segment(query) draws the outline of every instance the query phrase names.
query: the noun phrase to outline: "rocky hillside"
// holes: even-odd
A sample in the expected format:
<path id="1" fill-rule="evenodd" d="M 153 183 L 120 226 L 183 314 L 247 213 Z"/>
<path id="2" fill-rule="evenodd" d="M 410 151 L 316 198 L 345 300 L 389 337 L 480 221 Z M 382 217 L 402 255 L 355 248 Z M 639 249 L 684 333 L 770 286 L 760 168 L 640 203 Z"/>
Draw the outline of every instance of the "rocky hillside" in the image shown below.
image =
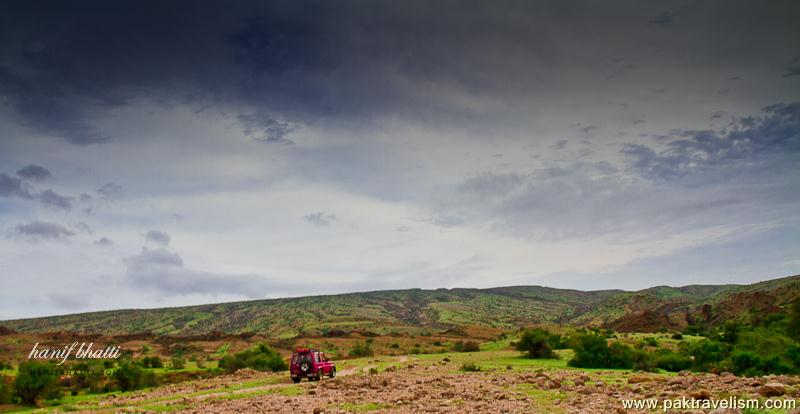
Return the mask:
<path id="1" fill-rule="evenodd" d="M 234 333 L 250 332 L 281 337 L 309 334 L 333 335 L 354 331 L 379 334 L 437 329 L 462 329 L 469 327 L 507 329 L 541 323 L 603 326 L 623 331 L 681 330 L 691 323 L 716 324 L 732 318 L 747 320 L 778 311 L 800 296 L 800 275 L 748 285 L 688 286 L 678 288 L 663 286 L 632 292 L 618 290 L 590 291 L 565 290 L 535 286 L 522 286 L 481 289 L 396 290 L 309 297 L 250 301 L 157 309 L 131 309 L 5 321 L 0 325 L 21 332 L 41 332 L 64 331 L 85 333 L 126 334 L 143 333 L 193 335 L 215 332 Z"/>

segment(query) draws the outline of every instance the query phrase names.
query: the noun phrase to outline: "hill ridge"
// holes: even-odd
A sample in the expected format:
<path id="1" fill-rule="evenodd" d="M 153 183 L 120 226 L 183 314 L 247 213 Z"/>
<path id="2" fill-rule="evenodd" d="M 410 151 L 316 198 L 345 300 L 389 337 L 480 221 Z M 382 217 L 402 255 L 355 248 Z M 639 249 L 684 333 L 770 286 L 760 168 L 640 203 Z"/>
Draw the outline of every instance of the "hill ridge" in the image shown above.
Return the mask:
<path id="1" fill-rule="evenodd" d="M 723 318 L 751 318 L 752 309 L 739 309 L 747 303 L 764 312 L 774 312 L 800 297 L 800 274 L 746 285 L 733 284 L 715 285 L 657 286 L 634 291 L 611 289 L 587 291 L 532 285 L 523 285 L 483 288 L 458 288 L 378 290 L 297 297 L 262 299 L 159 308 L 106 310 L 0 321 L 0 325 L 21 332 L 40 332 L 63 331 L 82 333 L 123 334 L 146 333 L 188 335 L 215 332 L 234 333 L 253 332 L 284 337 L 308 333 L 323 334 L 332 331 L 370 331 L 383 334 L 417 328 L 449 329 L 455 327 L 479 326 L 501 330 L 544 323 L 603 326 L 644 330 L 677 329 L 696 322 L 699 314 L 703 322 L 714 323 Z M 703 306 L 714 308 L 715 315 L 705 315 L 709 310 Z M 653 316 L 657 310 L 662 316 Z"/>

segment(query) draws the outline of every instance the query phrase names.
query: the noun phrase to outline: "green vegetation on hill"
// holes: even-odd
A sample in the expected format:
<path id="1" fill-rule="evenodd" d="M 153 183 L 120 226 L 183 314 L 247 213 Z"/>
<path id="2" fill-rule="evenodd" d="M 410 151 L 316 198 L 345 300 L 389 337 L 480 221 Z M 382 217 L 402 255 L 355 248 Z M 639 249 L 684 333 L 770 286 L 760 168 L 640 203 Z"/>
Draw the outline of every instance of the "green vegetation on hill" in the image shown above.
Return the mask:
<path id="1" fill-rule="evenodd" d="M 747 323 L 731 320 L 719 326 L 708 327 L 697 340 L 685 341 L 681 334 L 662 335 L 662 340 L 670 339 L 678 343 L 664 348 L 654 336 L 644 336 L 632 343 L 630 337 L 621 338 L 611 331 L 576 329 L 565 338 L 540 328 L 523 331 L 516 345 L 517 350 L 524 352 L 528 358 L 550 358 L 555 343 L 564 344 L 573 350 L 573 357 L 568 361 L 569 366 L 580 368 L 596 368 L 629 369 L 648 371 L 662 370 L 675 372 L 685 370 L 704 372 L 730 372 L 742 376 L 758 376 L 774 374 L 800 374 L 800 297 L 787 307 L 787 311 L 774 313 L 770 317 Z"/>
<path id="2" fill-rule="evenodd" d="M 635 292 L 612 290 L 587 292 L 532 286 L 523 286 L 482 289 L 395 290 L 324 296 L 238 302 L 158 309 L 120 310 L 5 321 L 0 325 L 21 332 L 46 332 L 61 331 L 118 335 L 139 333 L 197 335 L 219 332 L 236 334 L 252 332 L 282 338 L 313 335 L 332 336 L 353 331 L 378 334 L 433 328 L 441 329 L 474 326 L 506 330 L 546 323 L 578 325 L 607 326 L 618 331 L 654 332 L 660 330 L 682 331 L 687 326 L 717 325 L 730 318 L 748 322 L 780 310 L 800 295 L 800 275 L 745 286 L 731 285 L 716 286 L 656 287 Z"/>

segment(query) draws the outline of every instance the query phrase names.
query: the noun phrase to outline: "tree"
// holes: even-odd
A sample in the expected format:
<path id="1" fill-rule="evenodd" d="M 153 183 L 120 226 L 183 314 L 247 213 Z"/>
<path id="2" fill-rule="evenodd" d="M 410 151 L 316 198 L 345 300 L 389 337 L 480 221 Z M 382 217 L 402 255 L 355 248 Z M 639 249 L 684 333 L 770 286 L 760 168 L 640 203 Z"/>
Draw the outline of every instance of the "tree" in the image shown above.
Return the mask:
<path id="1" fill-rule="evenodd" d="M 176 370 L 185 368 L 185 361 L 182 357 L 178 356 L 173 356 L 171 360 L 171 369 L 175 369 Z"/>
<path id="2" fill-rule="evenodd" d="M 352 357 L 360 357 L 373 356 L 374 352 L 370 343 L 369 342 L 365 343 L 360 343 L 356 342 L 350 350 L 348 354 Z"/>
<path id="3" fill-rule="evenodd" d="M 589 333 L 580 335 L 574 339 L 573 348 L 575 354 L 572 360 L 568 361 L 569 366 L 584 368 L 618 368 L 629 369 L 634 367 L 633 355 L 633 351 L 629 346 L 616 342 L 609 346 L 605 337 L 596 333 Z"/>
<path id="4" fill-rule="evenodd" d="M 141 365 L 145 368 L 163 368 L 163 362 L 160 357 L 156 356 L 151 356 L 149 357 L 144 357 L 141 361 Z"/>
<path id="5" fill-rule="evenodd" d="M 453 351 L 458 352 L 476 352 L 480 350 L 480 346 L 477 342 L 473 341 L 458 341 L 453 344 Z"/>
<path id="6" fill-rule="evenodd" d="M 58 377 L 52 365 L 48 363 L 42 363 L 35 361 L 27 361 L 19 364 L 18 373 L 14 382 L 14 391 L 16 395 L 25 404 L 35 405 L 37 400 L 41 397 L 47 399 L 51 399 L 60 397 L 60 393 L 57 386 L 57 381 Z"/>
<path id="7" fill-rule="evenodd" d="M 552 334 L 544 329 L 537 328 L 524 331 L 521 336 L 519 341 L 515 345 L 517 350 L 521 352 L 525 352 L 529 358 L 555 358 L 556 356 L 552 350 L 551 341 Z"/>
<path id="8" fill-rule="evenodd" d="M 157 385 L 157 381 L 154 374 L 151 372 L 145 372 L 137 365 L 128 361 L 125 361 L 120 364 L 119 368 L 114 371 L 113 377 L 117 382 L 121 390 L 126 391 Z"/>
<path id="9" fill-rule="evenodd" d="M 260 371 L 271 371 L 276 372 L 288 369 L 287 364 L 279 354 L 273 350 L 266 344 L 260 344 L 253 348 L 231 355 L 227 355 L 220 360 L 219 367 L 229 372 L 233 372 L 243 368 L 251 368 Z"/>

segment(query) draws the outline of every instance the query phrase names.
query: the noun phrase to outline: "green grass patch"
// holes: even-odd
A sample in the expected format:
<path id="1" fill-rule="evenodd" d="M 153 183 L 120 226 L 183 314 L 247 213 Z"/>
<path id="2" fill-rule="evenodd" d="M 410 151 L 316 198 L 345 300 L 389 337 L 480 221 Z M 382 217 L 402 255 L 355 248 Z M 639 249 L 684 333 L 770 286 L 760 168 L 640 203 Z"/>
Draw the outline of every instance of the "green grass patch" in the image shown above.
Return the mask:
<path id="1" fill-rule="evenodd" d="M 226 355 L 230 349 L 231 345 L 231 344 L 227 342 L 223 344 L 211 355 L 213 357 L 220 358 Z"/>
<path id="2" fill-rule="evenodd" d="M 555 352 L 561 357 L 558 359 L 532 359 L 522 356 L 520 352 L 516 351 L 484 351 L 468 353 L 454 353 L 423 355 L 417 355 L 416 358 L 422 362 L 433 363 L 443 361 L 445 357 L 449 359 L 454 371 L 464 364 L 470 362 L 480 365 L 483 371 L 507 371 L 510 366 L 512 370 L 521 371 L 532 371 L 545 369 L 549 370 L 554 369 L 572 369 L 567 366 L 567 361 L 572 357 L 572 351 L 568 350 L 560 350 Z"/>
<path id="3" fill-rule="evenodd" d="M 565 413 L 565 409 L 556 404 L 557 400 L 563 400 L 570 396 L 566 393 L 561 391 L 542 390 L 533 384 L 520 384 L 514 387 L 514 390 L 524 392 L 531 400 L 531 404 L 533 407 L 533 412 L 561 413 Z"/>
<path id="4" fill-rule="evenodd" d="M 508 350 L 512 349 L 511 342 L 513 341 L 510 339 L 506 339 L 502 340 L 499 340 L 487 342 L 480 344 L 481 351 L 495 351 Z"/>

